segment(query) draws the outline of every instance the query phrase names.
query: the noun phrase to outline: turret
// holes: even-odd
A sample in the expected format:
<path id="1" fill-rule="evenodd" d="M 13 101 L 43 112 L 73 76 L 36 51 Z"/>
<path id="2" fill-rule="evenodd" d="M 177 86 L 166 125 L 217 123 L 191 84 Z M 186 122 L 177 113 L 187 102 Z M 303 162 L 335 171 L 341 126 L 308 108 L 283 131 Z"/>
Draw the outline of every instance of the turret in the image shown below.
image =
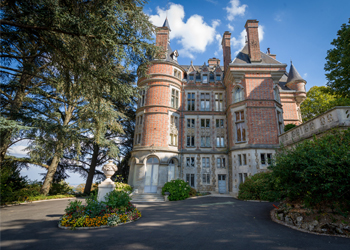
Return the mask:
<path id="1" fill-rule="evenodd" d="M 306 98 L 306 93 L 305 86 L 306 82 L 300 75 L 294 66 L 292 62 L 291 64 L 286 85 L 289 88 L 296 91 L 296 100 L 298 105 L 300 105 Z"/>

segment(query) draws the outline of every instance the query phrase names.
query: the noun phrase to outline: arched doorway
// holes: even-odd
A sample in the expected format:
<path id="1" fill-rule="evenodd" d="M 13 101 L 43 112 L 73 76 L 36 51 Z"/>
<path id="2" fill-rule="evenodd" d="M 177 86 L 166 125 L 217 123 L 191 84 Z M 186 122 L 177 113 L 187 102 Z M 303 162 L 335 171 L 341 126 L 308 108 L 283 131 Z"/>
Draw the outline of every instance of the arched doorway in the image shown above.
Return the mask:
<path id="1" fill-rule="evenodd" d="M 147 193 L 156 193 L 157 191 L 158 180 L 159 160 L 155 157 L 150 157 L 152 158 L 147 159 L 146 166 L 145 179 L 145 183 L 144 192 Z"/>

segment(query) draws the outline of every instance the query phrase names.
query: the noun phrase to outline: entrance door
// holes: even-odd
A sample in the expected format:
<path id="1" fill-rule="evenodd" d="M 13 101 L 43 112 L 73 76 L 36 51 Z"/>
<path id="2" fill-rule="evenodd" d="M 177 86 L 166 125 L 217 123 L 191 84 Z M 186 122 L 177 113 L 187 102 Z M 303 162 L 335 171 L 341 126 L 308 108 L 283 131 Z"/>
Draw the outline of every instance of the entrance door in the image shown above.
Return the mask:
<path id="1" fill-rule="evenodd" d="M 226 193 L 226 175 L 218 175 L 218 185 L 219 193 Z"/>
<path id="2" fill-rule="evenodd" d="M 157 158 L 153 157 L 148 159 L 146 164 L 145 181 L 145 185 L 144 192 L 147 193 L 155 193 L 157 192 L 158 178 L 158 174 L 159 162 Z"/>

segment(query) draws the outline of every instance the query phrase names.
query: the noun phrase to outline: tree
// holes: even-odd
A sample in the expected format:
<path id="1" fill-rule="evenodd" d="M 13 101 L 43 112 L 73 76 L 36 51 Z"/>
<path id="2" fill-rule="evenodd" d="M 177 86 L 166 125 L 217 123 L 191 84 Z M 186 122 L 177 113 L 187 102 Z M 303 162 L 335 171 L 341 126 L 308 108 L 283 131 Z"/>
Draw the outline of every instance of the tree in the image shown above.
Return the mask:
<path id="1" fill-rule="evenodd" d="M 148 59 L 156 53 L 156 47 L 148 42 L 152 39 L 154 28 L 142 10 L 145 0 L 114 0 L 94 1 L 72 0 L 65 1 L 43 0 L 20 1 L 15 0 L 5 0 L 0 3 L 2 8 L 1 31 L 1 56 L 2 63 L 0 67 L 1 79 L 1 115 L 8 120 L 22 122 L 27 118 L 20 110 L 25 99 L 30 99 L 33 92 L 38 90 L 43 84 L 57 84 L 56 79 L 47 77 L 55 67 L 69 69 L 75 76 L 84 73 L 85 81 L 80 81 L 79 92 L 83 95 L 93 95 L 97 98 L 102 98 L 104 94 L 103 90 L 107 87 L 110 94 L 114 94 L 122 100 L 134 94 L 133 88 L 129 85 L 136 77 L 136 67 L 141 75 L 146 72 Z M 13 129 L 9 128 L 1 131 L 0 150 L 0 163 L 1 163 L 13 138 Z M 69 88 L 69 81 L 65 81 L 68 85 L 62 87 Z M 81 49 L 85 52 L 82 59 Z"/>
<path id="2" fill-rule="evenodd" d="M 334 94 L 330 93 L 330 88 L 323 86 L 319 87 L 314 85 L 307 93 L 307 97 L 301 105 L 301 110 L 303 122 L 305 122 L 319 115 L 336 106 L 345 106 L 350 105 L 350 99 L 348 98 L 340 97 Z"/>
<path id="3" fill-rule="evenodd" d="M 326 77 L 328 81 L 327 84 L 332 92 L 338 95 L 346 98 L 350 98 L 350 35 L 350 17 L 348 24 L 343 24 L 340 29 L 337 33 L 337 38 L 330 43 L 335 47 L 327 51 L 326 63 L 324 68 L 327 72 Z"/>

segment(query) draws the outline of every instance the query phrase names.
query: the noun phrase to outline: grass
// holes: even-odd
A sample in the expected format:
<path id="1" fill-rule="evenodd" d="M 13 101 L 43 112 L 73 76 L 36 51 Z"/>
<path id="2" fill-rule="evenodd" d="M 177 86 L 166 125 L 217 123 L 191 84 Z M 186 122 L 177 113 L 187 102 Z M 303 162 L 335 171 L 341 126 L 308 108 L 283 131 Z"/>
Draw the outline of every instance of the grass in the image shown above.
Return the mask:
<path id="1" fill-rule="evenodd" d="M 18 201 L 9 202 L 1 203 L 1 205 L 19 204 L 22 203 L 35 201 L 44 200 L 58 199 L 63 198 L 72 198 L 76 197 L 75 195 L 65 194 L 61 195 L 51 195 L 47 196 L 43 195 L 35 196 L 23 197 L 23 199 Z"/>

